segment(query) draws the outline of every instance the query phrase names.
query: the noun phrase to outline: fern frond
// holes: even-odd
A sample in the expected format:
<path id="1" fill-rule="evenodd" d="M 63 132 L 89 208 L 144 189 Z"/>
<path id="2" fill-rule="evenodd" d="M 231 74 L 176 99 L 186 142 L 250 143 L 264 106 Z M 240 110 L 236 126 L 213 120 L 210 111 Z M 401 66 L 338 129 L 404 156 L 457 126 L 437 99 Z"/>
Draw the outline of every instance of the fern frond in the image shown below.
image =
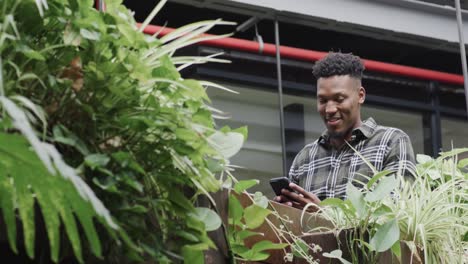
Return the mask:
<path id="1" fill-rule="evenodd" d="M 37 201 L 43 215 L 51 249 L 51 259 L 57 263 L 60 245 L 59 228 L 62 221 L 77 258 L 82 262 L 81 245 L 76 219 L 80 222 L 93 252 L 96 256 L 101 256 L 101 245 L 92 218 L 98 219 L 102 224 L 107 224 L 105 219 L 96 213 L 91 203 L 83 199 L 72 183 L 64 178 L 50 173 L 34 152 L 30 150 L 30 146 L 25 138 L 18 134 L 12 134 L 0 133 L 0 205 L 8 232 L 8 239 L 11 247 L 16 253 L 16 227 L 15 216 L 17 210 L 23 226 L 25 247 L 29 257 L 34 258 L 34 238 L 35 234 L 34 213 L 34 203 Z"/>
<path id="2" fill-rule="evenodd" d="M 44 219 L 51 249 L 52 261 L 58 261 L 59 247 L 59 228 L 62 221 L 76 257 L 82 262 L 81 244 L 75 216 L 81 224 L 95 256 L 101 256 L 101 246 L 93 222 L 93 218 L 97 219 L 103 224 L 113 228 L 112 230 L 119 228 L 111 218 L 108 211 L 85 182 L 78 176 L 74 169 L 67 165 L 53 145 L 40 141 L 22 109 L 9 99 L 0 96 L 1 106 L 12 121 L 13 126 L 20 131 L 22 135 L 0 132 L 0 204 L 7 227 L 10 246 L 16 253 L 16 227 L 15 216 L 18 211 L 23 227 L 27 254 L 30 258 L 34 258 L 34 238 L 35 234 L 34 217 L 34 204 L 36 200 L 41 208 Z"/>

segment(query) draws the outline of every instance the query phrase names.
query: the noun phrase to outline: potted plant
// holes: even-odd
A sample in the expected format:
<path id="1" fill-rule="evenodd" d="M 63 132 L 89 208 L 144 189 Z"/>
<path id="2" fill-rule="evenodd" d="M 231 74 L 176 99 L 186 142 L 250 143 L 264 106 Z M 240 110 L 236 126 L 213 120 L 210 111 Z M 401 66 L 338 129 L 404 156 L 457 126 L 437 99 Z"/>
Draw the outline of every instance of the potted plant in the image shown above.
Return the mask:
<path id="1" fill-rule="evenodd" d="M 348 199 L 344 201 L 336 199 L 327 199 L 323 201 L 321 213 L 335 223 L 336 229 L 354 229 L 350 236 L 348 249 L 351 253 L 353 263 L 363 261 L 367 263 L 392 263 L 392 255 L 402 263 L 464 263 L 467 259 L 466 251 L 467 247 L 466 236 L 468 229 L 467 221 L 468 217 L 468 176 L 461 169 L 467 165 L 467 160 L 457 160 L 457 155 L 467 151 L 468 149 L 456 149 L 443 153 L 436 159 L 423 155 L 417 155 L 418 164 L 414 182 L 405 181 L 403 177 L 389 175 L 388 171 L 378 172 L 369 164 L 375 173 L 361 191 L 349 183 L 347 191 Z M 334 258 L 339 258 L 346 263 L 342 258 L 339 250 L 327 256 Z"/>

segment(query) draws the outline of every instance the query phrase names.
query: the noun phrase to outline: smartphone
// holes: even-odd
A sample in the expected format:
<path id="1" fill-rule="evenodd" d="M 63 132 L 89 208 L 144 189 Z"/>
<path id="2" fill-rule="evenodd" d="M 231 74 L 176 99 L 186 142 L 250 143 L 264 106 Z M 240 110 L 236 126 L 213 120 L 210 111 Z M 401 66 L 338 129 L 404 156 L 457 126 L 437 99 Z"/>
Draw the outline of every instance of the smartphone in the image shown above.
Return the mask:
<path id="1" fill-rule="evenodd" d="M 292 192 L 294 191 L 289 187 L 290 182 L 289 178 L 285 177 L 277 177 L 279 178 L 274 178 L 270 179 L 270 184 L 272 187 L 274 191 L 277 196 L 281 195 L 281 191 L 282 189 L 286 189 Z"/>

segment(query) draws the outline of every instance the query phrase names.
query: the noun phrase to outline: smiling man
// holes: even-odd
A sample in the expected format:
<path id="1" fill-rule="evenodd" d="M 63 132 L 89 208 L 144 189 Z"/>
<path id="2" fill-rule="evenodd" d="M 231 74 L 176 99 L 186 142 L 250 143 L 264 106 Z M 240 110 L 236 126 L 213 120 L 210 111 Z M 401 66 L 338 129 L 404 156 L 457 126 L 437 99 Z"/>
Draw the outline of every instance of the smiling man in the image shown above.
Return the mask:
<path id="1" fill-rule="evenodd" d="M 353 149 L 355 149 L 379 171 L 388 170 L 411 178 L 415 168 L 413 149 L 408 135 L 399 129 L 377 125 L 373 118 L 361 121 L 361 106 L 365 100 L 366 92 L 361 83 L 364 66 L 359 57 L 350 54 L 336 53 L 330 53 L 314 65 L 313 72 L 317 80 L 317 109 L 325 124 L 326 130 L 316 141 L 305 146 L 297 155 L 290 169 L 289 176 L 292 182 L 289 186 L 296 192 L 291 192 L 285 189 L 282 190 L 282 195 L 275 198 L 279 202 L 302 209 L 308 202 L 318 204 L 322 199 L 333 197 L 346 199 L 346 187 L 349 181 L 357 186 L 368 181 L 373 174 L 371 169 Z"/>

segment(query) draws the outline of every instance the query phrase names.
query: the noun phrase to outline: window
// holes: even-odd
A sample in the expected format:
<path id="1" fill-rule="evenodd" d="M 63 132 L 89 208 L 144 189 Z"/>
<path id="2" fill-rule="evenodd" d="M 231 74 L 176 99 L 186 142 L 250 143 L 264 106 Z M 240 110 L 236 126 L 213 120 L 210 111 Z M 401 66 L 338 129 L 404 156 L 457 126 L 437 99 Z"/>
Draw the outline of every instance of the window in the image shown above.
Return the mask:
<path id="1" fill-rule="evenodd" d="M 453 148 L 459 148 L 467 146 L 467 136 L 466 132 L 468 129 L 468 123 L 464 120 L 460 120 L 448 118 L 441 118 L 442 150 L 447 152 Z"/>
<path id="2" fill-rule="evenodd" d="M 261 191 L 269 197 L 274 197 L 268 182 L 270 178 L 283 176 L 281 136 L 278 99 L 278 93 L 273 90 L 266 90 L 261 87 L 236 84 L 232 82 L 220 83 L 240 93 L 235 94 L 209 87 L 208 92 L 214 107 L 227 113 L 232 118 L 216 120 L 217 126 L 221 127 L 225 125 L 235 128 L 240 126 L 247 125 L 249 130 L 249 137 L 241 151 L 231 159 L 232 164 L 243 167 L 236 170 L 234 174 L 237 179 L 259 179 L 261 183 L 250 191 Z M 307 144 L 317 139 L 325 129 L 324 125 L 316 109 L 316 99 L 312 96 L 302 96 L 287 94 L 283 96 L 285 122 L 287 167 L 287 171 L 296 154 Z M 424 153 L 424 141 L 421 114 L 393 110 L 372 105 L 364 105 L 362 109 L 362 116 L 363 120 L 369 117 L 373 117 L 379 125 L 390 126 L 400 128 L 410 136 L 415 153 Z"/>
<path id="3" fill-rule="evenodd" d="M 240 93 L 235 94 L 213 88 L 208 88 L 208 94 L 212 101 L 214 107 L 229 114 L 232 118 L 225 120 L 220 119 L 216 120 L 217 126 L 221 127 L 225 125 L 235 128 L 246 125 L 248 126 L 249 133 L 248 138 L 240 152 L 231 159 L 231 163 L 235 165 L 242 166 L 244 168 L 237 168 L 233 175 L 238 179 L 259 179 L 261 183 L 248 191 L 260 191 L 269 197 L 274 197 L 273 192 L 269 184 L 269 179 L 282 176 L 282 157 L 281 140 L 280 123 L 278 101 L 278 94 L 270 91 L 261 90 L 260 87 L 252 87 L 230 83 L 223 83 L 216 81 Z"/>
<path id="4" fill-rule="evenodd" d="M 406 112 L 394 110 L 387 108 L 378 108 L 374 106 L 364 105 L 361 112 L 363 120 L 371 116 L 379 125 L 394 127 L 398 128 L 404 131 L 410 137 L 413 147 L 415 154 L 420 153 L 424 153 L 424 144 L 423 129 L 422 116 L 416 113 Z"/>

